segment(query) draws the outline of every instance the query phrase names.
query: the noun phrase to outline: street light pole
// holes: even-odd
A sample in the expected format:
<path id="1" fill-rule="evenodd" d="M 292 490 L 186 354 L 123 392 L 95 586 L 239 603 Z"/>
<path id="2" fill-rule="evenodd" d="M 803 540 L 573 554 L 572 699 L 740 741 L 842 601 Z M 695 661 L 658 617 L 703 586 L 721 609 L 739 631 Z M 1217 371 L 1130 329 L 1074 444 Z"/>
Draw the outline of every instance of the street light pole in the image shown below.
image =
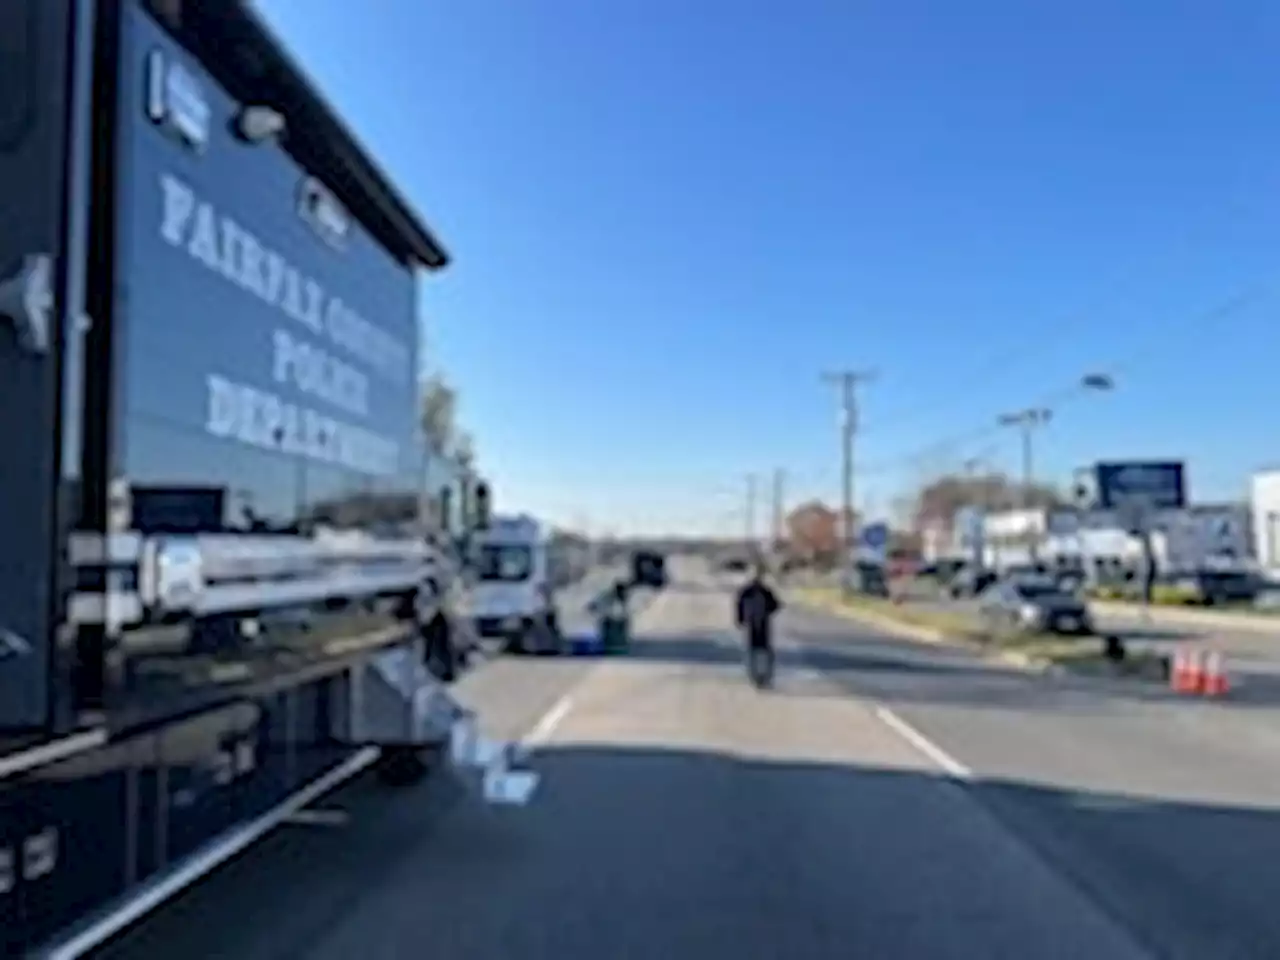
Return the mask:
<path id="1" fill-rule="evenodd" d="M 1031 488 L 1034 478 L 1033 443 L 1034 431 L 1049 422 L 1052 416 L 1052 411 L 1046 408 L 1029 408 L 1016 412 L 1002 415 L 998 421 L 1001 426 L 1016 428 L 1020 432 L 1022 447 L 1022 488 L 1019 503 L 1025 508 L 1031 504 Z"/>
<path id="2" fill-rule="evenodd" d="M 963 468 L 968 487 L 966 494 L 970 509 L 976 513 L 976 523 L 971 519 L 976 531 L 972 528 L 969 532 L 972 542 L 968 545 L 972 553 L 971 559 L 976 569 L 985 568 L 985 547 L 981 533 L 985 526 L 987 507 L 987 486 L 985 482 L 979 485 L 977 472 L 979 468 L 985 465 L 984 457 L 973 456 L 963 461 Z"/>
<path id="3" fill-rule="evenodd" d="M 1036 429 L 1048 424 L 1052 417 L 1052 411 L 1044 407 L 1036 407 L 1005 414 L 998 418 L 998 425 L 1015 428 L 1019 431 L 1021 440 L 1022 478 L 1020 504 L 1024 510 L 1031 506 L 1032 486 L 1034 478 L 1034 433 Z M 1111 374 L 1095 371 L 1082 375 L 1077 386 L 1084 391 L 1108 392 L 1115 389 L 1115 382 Z M 1036 560 L 1036 539 L 1033 535 L 1028 542 L 1030 560 Z"/>

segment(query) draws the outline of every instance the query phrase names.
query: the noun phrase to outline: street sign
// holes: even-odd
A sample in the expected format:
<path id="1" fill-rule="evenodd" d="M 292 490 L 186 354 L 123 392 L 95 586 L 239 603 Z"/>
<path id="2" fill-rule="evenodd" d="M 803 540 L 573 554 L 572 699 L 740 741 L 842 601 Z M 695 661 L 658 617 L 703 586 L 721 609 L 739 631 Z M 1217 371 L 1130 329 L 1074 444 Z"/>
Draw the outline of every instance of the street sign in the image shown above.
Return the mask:
<path id="1" fill-rule="evenodd" d="M 887 559 L 887 551 L 889 539 L 889 526 L 882 522 L 866 524 L 860 528 L 857 549 L 855 553 L 855 561 L 865 562 L 875 564 L 884 564 Z"/>
<path id="2" fill-rule="evenodd" d="M 887 546 L 889 538 L 889 529 L 886 523 L 873 523 L 864 526 L 861 531 L 863 546 L 875 550 L 882 550 Z"/>
<path id="3" fill-rule="evenodd" d="M 1180 509 L 1186 505 L 1186 494 L 1184 466 L 1183 462 L 1158 461 L 1097 463 L 1095 467 L 1098 505 L 1104 509 L 1114 509 L 1124 512 L 1139 511 L 1144 513 L 1162 509 Z"/>

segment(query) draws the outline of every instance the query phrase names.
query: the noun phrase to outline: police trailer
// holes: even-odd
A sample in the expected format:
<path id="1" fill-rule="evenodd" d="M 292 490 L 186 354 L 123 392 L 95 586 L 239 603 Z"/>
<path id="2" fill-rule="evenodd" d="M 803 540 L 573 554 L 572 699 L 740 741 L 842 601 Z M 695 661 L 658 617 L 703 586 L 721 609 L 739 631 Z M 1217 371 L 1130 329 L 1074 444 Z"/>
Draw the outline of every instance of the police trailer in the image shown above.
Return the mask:
<path id="1" fill-rule="evenodd" d="M 474 772 L 475 789 L 491 802 L 524 802 L 537 783 L 508 746 L 484 743 L 446 688 L 465 655 L 451 601 L 467 574 L 467 536 L 484 525 L 489 493 L 470 471 L 428 455 L 418 424 L 416 284 L 422 273 L 443 269 L 448 257 L 252 11 L 238 0 L 11 0 L 0 7 L 0 207 L 0 433 L 6 438 L 0 485 L 0 954 L 74 957 L 94 948 L 336 785 L 371 767 L 393 784 L 414 781 L 440 760 Z"/>

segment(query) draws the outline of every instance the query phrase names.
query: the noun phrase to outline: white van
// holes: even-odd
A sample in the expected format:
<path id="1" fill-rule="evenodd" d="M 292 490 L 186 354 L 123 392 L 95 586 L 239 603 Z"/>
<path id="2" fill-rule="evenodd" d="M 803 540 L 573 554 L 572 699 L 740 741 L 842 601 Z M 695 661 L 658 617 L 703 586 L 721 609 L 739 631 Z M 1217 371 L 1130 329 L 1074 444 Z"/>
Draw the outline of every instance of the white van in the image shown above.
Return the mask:
<path id="1" fill-rule="evenodd" d="M 513 653 L 535 652 L 553 648 L 559 643 L 559 627 L 548 532 L 533 518 L 523 515 L 515 517 L 493 517 L 488 528 L 477 533 L 473 541 L 475 578 L 471 589 L 470 604 L 477 633 L 483 638 L 503 640 L 505 649 Z"/>

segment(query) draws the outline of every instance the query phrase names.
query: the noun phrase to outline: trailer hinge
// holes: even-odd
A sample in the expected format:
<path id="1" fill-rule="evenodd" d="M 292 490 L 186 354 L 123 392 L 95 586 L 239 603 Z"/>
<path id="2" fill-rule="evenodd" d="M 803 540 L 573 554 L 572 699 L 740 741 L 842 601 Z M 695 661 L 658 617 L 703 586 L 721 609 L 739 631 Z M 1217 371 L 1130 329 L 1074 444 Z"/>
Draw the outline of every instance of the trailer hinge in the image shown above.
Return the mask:
<path id="1" fill-rule="evenodd" d="M 0 660 L 13 659 L 24 657 L 32 653 L 32 646 L 26 639 L 8 628 L 0 627 Z"/>
<path id="2" fill-rule="evenodd" d="M 51 319 L 54 308 L 53 281 L 53 259 L 47 253 L 24 256 L 21 267 L 14 275 L 0 283 L 0 316 L 6 317 L 13 324 L 19 344 L 30 353 L 43 354 L 48 352 L 50 344 Z"/>

